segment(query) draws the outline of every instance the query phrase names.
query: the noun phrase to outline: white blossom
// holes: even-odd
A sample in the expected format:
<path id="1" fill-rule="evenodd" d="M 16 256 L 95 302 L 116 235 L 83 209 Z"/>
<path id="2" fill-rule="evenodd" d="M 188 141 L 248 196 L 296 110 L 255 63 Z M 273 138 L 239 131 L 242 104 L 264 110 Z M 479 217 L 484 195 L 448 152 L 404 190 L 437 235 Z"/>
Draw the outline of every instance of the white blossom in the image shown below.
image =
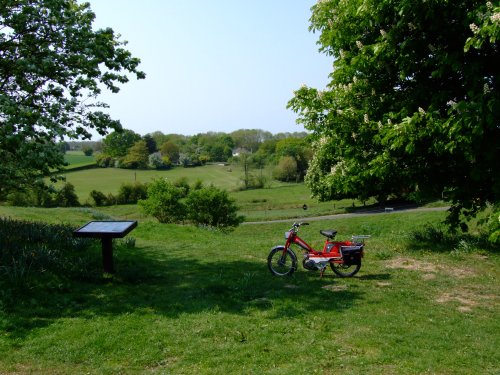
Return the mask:
<path id="1" fill-rule="evenodd" d="M 421 107 L 418 108 L 419 113 L 424 114 L 427 112 Z"/>
<path id="2" fill-rule="evenodd" d="M 380 34 L 383 35 L 381 36 L 385 38 L 387 37 L 387 33 L 384 29 L 380 29 Z"/>
<path id="3" fill-rule="evenodd" d="M 490 93 L 491 91 L 491 89 L 487 83 L 485 83 L 483 87 L 483 93 L 486 94 Z"/>
<path id="4" fill-rule="evenodd" d="M 456 102 L 452 100 L 449 100 L 446 104 L 451 107 L 456 105 Z"/>
<path id="5" fill-rule="evenodd" d="M 500 13 L 494 13 L 490 18 L 492 22 L 494 22 L 499 23 L 500 21 Z"/>
<path id="6" fill-rule="evenodd" d="M 489 0 L 486 4 L 487 8 L 491 10 L 493 7 L 493 5 Z"/>
<path id="7" fill-rule="evenodd" d="M 340 52 L 339 50 L 341 58 L 344 59 L 346 55 L 344 50 L 342 49 L 340 49 Z"/>
<path id="8" fill-rule="evenodd" d="M 364 48 L 363 47 L 363 45 L 361 41 L 357 40 L 356 42 L 356 46 L 360 49 Z"/>
<path id="9" fill-rule="evenodd" d="M 475 23 L 471 23 L 469 26 L 471 30 L 474 34 L 477 34 L 479 32 L 479 28 Z"/>
<path id="10" fill-rule="evenodd" d="M 369 123 L 369 118 L 368 114 L 364 114 L 364 121 L 365 123 Z"/>

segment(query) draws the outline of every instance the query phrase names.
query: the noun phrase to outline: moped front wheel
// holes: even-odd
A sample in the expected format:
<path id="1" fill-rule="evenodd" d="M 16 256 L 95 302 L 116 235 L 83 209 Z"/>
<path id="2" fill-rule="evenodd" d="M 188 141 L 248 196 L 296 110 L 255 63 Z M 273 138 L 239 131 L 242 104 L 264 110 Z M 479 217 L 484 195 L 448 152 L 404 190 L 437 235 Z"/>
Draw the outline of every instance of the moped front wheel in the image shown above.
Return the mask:
<path id="1" fill-rule="evenodd" d="M 360 270 L 361 266 L 361 261 L 357 264 L 353 264 L 349 265 L 330 262 L 331 269 L 332 269 L 334 273 L 341 277 L 351 277 L 353 276 Z"/>
<path id="2" fill-rule="evenodd" d="M 267 259 L 268 267 L 271 273 L 276 276 L 288 276 L 292 275 L 297 268 L 297 260 L 296 256 L 292 250 L 288 249 L 285 250 L 285 246 L 279 246 L 272 249 Z"/>

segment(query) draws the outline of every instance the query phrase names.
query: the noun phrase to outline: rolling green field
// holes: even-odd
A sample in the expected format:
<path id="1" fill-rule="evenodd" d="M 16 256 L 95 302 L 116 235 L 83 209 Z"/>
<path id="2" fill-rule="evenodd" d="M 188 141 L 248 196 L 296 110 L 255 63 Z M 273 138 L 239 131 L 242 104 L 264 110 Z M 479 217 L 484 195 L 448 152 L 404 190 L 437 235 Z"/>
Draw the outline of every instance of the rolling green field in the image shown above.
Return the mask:
<path id="1" fill-rule="evenodd" d="M 301 268 L 290 278 L 275 278 L 267 271 L 266 258 L 271 247 L 282 244 L 287 223 L 246 224 L 227 234 L 186 225 L 164 225 L 145 218 L 130 235 L 136 238 L 136 249 L 118 248 L 115 252 L 116 274 L 112 277 L 97 276 L 88 280 L 51 279 L 49 284 L 37 283 L 15 294 L 0 289 L 0 373 L 66 374 L 71 373 L 106 374 L 393 374 L 498 374 L 500 370 L 499 339 L 500 326 L 499 285 L 500 270 L 498 252 L 484 248 L 475 239 L 437 243 L 433 237 L 426 238 L 425 225 L 437 225 L 444 217 L 443 211 L 382 214 L 313 222 L 301 230 L 301 236 L 319 248 L 323 242 L 318 229 L 337 228 L 340 238 L 347 238 L 352 234 L 370 234 L 361 271 L 352 279 L 339 279 L 329 270 L 324 277 Z M 0 207 L 0 216 L 70 223 L 76 228 L 104 212 L 90 208 L 47 209 Z M 124 207 L 109 207 L 107 214 L 120 218 Z M 96 265 L 100 256 L 96 249 Z"/>
<path id="2" fill-rule="evenodd" d="M 345 212 L 353 209 L 353 205 L 362 209 L 362 202 L 350 200 L 344 200 L 332 202 L 319 202 L 310 196 L 310 190 L 302 183 L 282 183 L 271 180 L 271 170 L 264 171 L 270 182 L 267 188 L 261 189 L 241 191 L 243 172 L 239 166 L 207 165 L 202 167 L 190 168 L 184 168 L 180 167 L 165 171 L 147 170 L 137 170 L 110 168 L 97 168 L 65 173 L 66 181 L 72 183 L 81 203 L 87 202 L 91 190 L 97 190 L 107 194 L 116 194 L 123 183 L 148 182 L 155 178 L 166 178 L 172 181 L 185 177 L 191 185 L 199 180 L 206 184 L 213 184 L 218 187 L 228 190 L 240 208 L 240 213 L 244 215 L 248 221 L 259 221 L 294 217 L 326 215 Z M 307 211 L 302 210 L 305 203 L 308 207 Z M 136 210 L 135 215 L 141 215 Z M 130 207 L 124 209 L 130 211 Z M 365 204 L 374 203 L 370 201 Z"/>
<path id="3" fill-rule="evenodd" d="M 67 151 L 64 156 L 65 162 L 68 163 L 67 169 L 75 168 L 79 167 L 88 166 L 94 164 L 95 164 L 95 160 L 94 156 L 86 156 L 80 151 Z"/>

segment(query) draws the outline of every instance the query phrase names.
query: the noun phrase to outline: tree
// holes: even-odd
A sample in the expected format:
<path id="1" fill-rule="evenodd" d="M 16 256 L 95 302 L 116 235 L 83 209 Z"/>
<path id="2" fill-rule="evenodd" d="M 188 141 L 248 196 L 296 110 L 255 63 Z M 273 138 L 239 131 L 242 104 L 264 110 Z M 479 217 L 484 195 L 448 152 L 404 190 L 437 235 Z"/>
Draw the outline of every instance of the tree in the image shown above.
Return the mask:
<path id="1" fill-rule="evenodd" d="M 146 143 L 148 149 L 148 153 L 151 154 L 152 154 L 158 151 L 157 145 L 155 139 L 149 134 L 147 134 L 142 137 L 142 138 Z"/>
<path id="2" fill-rule="evenodd" d="M 288 182 L 297 180 L 298 175 L 297 174 L 297 163 L 294 157 L 288 156 L 283 156 L 280 160 L 274 171 L 274 176 L 277 180 L 284 181 Z"/>
<path id="3" fill-rule="evenodd" d="M 308 168 L 308 165 L 311 158 L 310 144 L 304 139 L 298 138 L 286 138 L 277 142 L 276 147 L 276 155 L 282 158 L 287 156 L 292 157 L 295 161 L 296 168 L 295 173 L 296 179 L 301 180 L 304 176 Z M 287 163 L 288 167 L 290 164 L 288 161 Z"/>
<path id="4" fill-rule="evenodd" d="M 312 9 L 310 30 L 319 32 L 320 51 L 334 58 L 334 70 L 326 90 L 301 87 L 287 105 L 299 114 L 299 121 L 312 132 L 315 140 L 314 156 L 305 180 L 315 196 L 323 200 L 375 196 L 381 201 L 390 196 L 417 198 L 443 196 L 453 204 L 447 221 L 453 226 L 458 225 L 463 214 L 474 214 L 489 202 L 497 202 L 500 196 L 500 182 L 498 168 L 500 161 L 500 113 L 499 66 L 500 8 L 489 2 L 466 0 L 447 2 L 431 1 L 417 4 L 408 0 L 362 0 L 346 1 L 319 1 Z"/>
<path id="5" fill-rule="evenodd" d="M 19 0 L 15 1 L 1 1 L 0 12 L 0 158 L 2 162 L 0 169 L 1 189 L 0 194 L 13 187 L 17 188 L 31 184 L 33 178 L 50 174 L 65 163 L 55 150 L 47 151 L 54 143 L 64 139 L 90 138 L 90 128 L 104 136 L 108 129 L 120 129 L 120 123 L 99 109 L 108 107 L 105 103 L 97 102 L 96 98 L 103 88 L 118 92 L 118 85 L 128 81 L 127 73 L 131 73 L 140 79 L 146 76 L 137 69 L 140 61 L 122 47 L 125 43 L 110 28 L 93 31 L 92 26 L 95 16 L 88 3 L 79 4 L 76 0 Z"/>
<path id="6" fill-rule="evenodd" d="M 137 142 L 141 140 L 141 136 L 133 131 L 128 129 L 124 129 L 119 131 L 115 131 L 107 135 L 103 140 L 103 153 L 104 153 L 112 157 L 125 157 L 132 146 Z"/>
<path id="7" fill-rule="evenodd" d="M 174 163 L 178 163 L 179 161 L 180 154 L 180 150 L 179 146 L 171 141 L 167 141 L 161 145 L 160 150 L 162 156 L 167 156 L 173 164 Z"/>
<path id="8" fill-rule="evenodd" d="M 126 168 L 147 168 L 149 161 L 149 151 L 145 140 L 139 140 L 131 147 L 128 152 L 123 161 L 122 165 Z"/>

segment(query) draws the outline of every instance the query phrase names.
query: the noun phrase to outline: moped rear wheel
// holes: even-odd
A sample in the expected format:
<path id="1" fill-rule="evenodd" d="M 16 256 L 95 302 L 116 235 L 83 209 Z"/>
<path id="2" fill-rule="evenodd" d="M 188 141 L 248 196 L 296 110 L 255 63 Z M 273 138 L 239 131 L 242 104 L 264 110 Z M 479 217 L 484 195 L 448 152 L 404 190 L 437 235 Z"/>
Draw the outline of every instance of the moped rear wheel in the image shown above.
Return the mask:
<path id="1" fill-rule="evenodd" d="M 292 275 L 297 268 L 297 260 L 296 256 L 292 250 L 288 249 L 284 252 L 285 248 L 284 246 L 279 246 L 272 249 L 267 259 L 268 267 L 271 273 L 276 276 L 288 276 Z"/>
<path id="2" fill-rule="evenodd" d="M 334 273 L 341 277 L 351 277 L 355 275 L 360 269 L 361 267 L 361 263 L 349 265 L 330 262 L 331 269 L 332 269 Z"/>

